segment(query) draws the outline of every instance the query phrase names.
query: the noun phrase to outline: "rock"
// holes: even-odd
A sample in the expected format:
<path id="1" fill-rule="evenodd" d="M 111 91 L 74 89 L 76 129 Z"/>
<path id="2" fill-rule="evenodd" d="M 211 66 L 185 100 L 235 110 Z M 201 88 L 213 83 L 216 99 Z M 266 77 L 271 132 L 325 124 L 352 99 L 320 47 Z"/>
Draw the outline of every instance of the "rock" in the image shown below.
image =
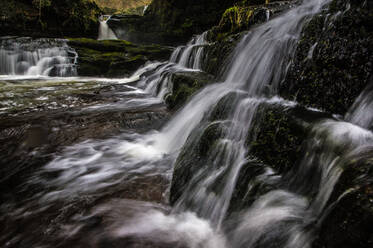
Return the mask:
<path id="1" fill-rule="evenodd" d="M 231 57 L 235 48 L 241 39 L 247 32 L 249 30 L 256 25 L 262 23 L 286 10 L 292 8 L 297 1 L 271 1 L 268 3 L 264 3 L 267 1 L 244 1 L 226 10 L 222 16 L 218 25 L 215 26 L 208 31 L 207 38 L 210 43 L 206 48 L 204 63 L 204 70 L 209 73 L 221 78 L 223 77 L 227 66 L 229 65 Z M 259 5 L 252 5 L 254 4 L 261 4 Z"/>
<path id="2" fill-rule="evenodd" d="M 228 130 L 229 124 L 223 121 L 217 121 L 198 128 L 198 130 L 194 130 L 183 147 L 179 155 L 175 164 L 170 192 L 170 203 L 174 205 L 187 188 L 193 177 L 198 173 L 206 169 L 207 162 L 211 159 L 209 155 L 212 151 L 217 143 Z M 207 176 L 205 171 L 204 176 Z"/>
<path id="3" fill-rule="evenodd" d="M 366 86 L 372 76 L 373 52 L 372 53 L 373 41 L 373 5 L 372 1 L 353 1 L 333 0 L 327 9 L 320 14 L 313 17 L 311 21 L 304 27 L 295 55 L 286 78 L 280 87 L 280 94 L 289 99 L 295 99 L 302 104 L 313 107 L 325 110 L 332 113 L 345 114 L 360 93 Z"/>
<path id="4" fill-rule="evenodd" d="M 104 10 L 105 14 L 125 13 L 132 12 L 142 15 L 144 11 L 144 7 L 150 4 L 152 0 L 125 0 L 127 1 L 119 0 L 113 0 L 109 1 L 105 0 L 94 0 L 100 8 Z"/>
<path id="5" fill-rule="evenodd" d="M 95 76 L 118 77 L 128 76 L 137 70 L 137 69 L 148 61 L 158 60 L 161 61 L 167 60 L 173 49 L 169 47 L 164 47 L 157 45 L 136 45 L 124 40 L 110 40 L 100 41 L 84 38 L 75 38 L 77 39 L 70 38 L 68 44 L 78 52 L 78 74 L 81 76 Z"/>
<path id="6" fill-rule="evenodd" d="M 344 166 L 344 170 L 330 198 L 329 202 L 332 207 L 326 213 L 320 227 L 319 235 L 313 247 L 347 248 L 351 247 L 364 248 L 373 246 L 373 234 L 371 230 L 371 225 L 373 222 L 373 171 L 372 156 L 373 152 L 372 147 L 364 147 L 347 158 Z"/>
<path id="7" fill-rule="evenodd" d="M 102 13 L 93 0 L 67 0 L 63 1 L 57 0 L 41 0 L 42 6 L 39 13 L 39 1 L 10 0 L 1 4 L 0 9 L 0 31 L 2 35 L 33 36 L 45 37 L 84 36 L 97 38 L 99 23 L 98 18 Z"/>
<path id="8" fill-rule="evenodd" d="M 206 30 L 217 24 L 221 15 L 226 9 L 239 0 L 230 0 L 226 1 L 212 0 L 209 1 L 205 0 L 153 0 L 144 16 L 115 16 L 107 23 L 119 37 L 135 42 L 148 43 L 157 43 L 173 45 L 187 42 L 193 34 L 201 33 Z"/>
<path id="9" fill-rule="evenodd" d="M 169 112 L 164 104 L 153 105 L 148 107 L 128 108 L 115 108 L 116 103 L 124 98 L 115 93 L 125 91 L 122 85 L 117 84 L 109 85 L 100 85 L 96 82 L 57 82 L 53 84 L 46 82 L 44 86 L 40 81 L 35 83 L 41 91 L 32 90 L 32 82 L 28 82 L 27 91 L 21 96 L 18 91 L 17 98 L 23 98 L 26 108 L 20 108 L 12 109 L 7 113 L 0 114 L 0 175 L 0 186 L 3 190 L 0 194 L 7 194 L 7 190 L 17 186 L 38 168 L 44 165 L 52 159 L 52 154 L 67 146 L 91 139 L 100 139 L 107 138 L 113 135 L 117 135 L 124 131 L 141 133 L 149 130 L 159 128 L 169 116 Z M 41 95 L 46 94 L 40 89 L 47 85 L 54 88 L 55 95 L 49 92 L 49 100 L 43 100 L 41 108 L 30 107 L 41 102 L 33 102 L 32 99 L 37 98 L 36 92 Z M 89 109 L 90 106 L 102 106 L 95 108 Z M 107 105 L 111 107 L 102 108 Z M 31 102 L 26 105 L 26 101 Z"/>
<path id="10" fill-rule="evenodd" d="M 253 25 L 265 22 L 272 17 L 277 15 L 282 12 L 291 8 L 296 1 L 243 1 L 243 2 L 232 7 L 227 9 L 224 13 L 218 25 L 211 30 L 209 35 L 210 39 L 215 40 L 222 40 L 224 37 L 250 29 Z"/>
<path id="11" fill-rule="evenodd" d="M 213 76 L 208 74 L 201 71 L 186 71 L 184 72 L 180 72 L 174 73 L 171 77 L 170 93 L 165 96 L 165 101 L 170 109 L 175 109 L 185 104 L 190 97 L 199 90 L 209 84 L 213 82 Z"/>
<path id="12" fill-rule="evenodd" d="M 248 187 L 253 178 L 263 173 L 266 168 L 272 169 L 274 174 L 287 174 L 294 170 L 298 169 L 293 165 L 302 158 L 302 153 L 300 152 L 303 147 L 303 142 L 307 136 L 313 124 L 325 118 L 330 118 L 330 115 L 296 106 L 297 107 L 288 108 L 278 104 L 264 102 L 259 105 L 254 117 L 254 121 L 251 126 L 251 131 L 247 138 L 246 145 L 248 149 L 248 161 L 242 168 L 240 172 L 230 205 L 229 212 L 240 211 L 246 208 L 256 199 L 263 194 L 279 186 L 264 181 L 258 182 L 253 190 L 248 193 Z M 183 148 L 175 164 L 170 196 L 170 202 L 175 204 L 194 175 L 204 170 L 211 172 L 206 166 L 211 165 L 210 160 L 216 158 L 209 155 L 217 153 L 214 150 L 219 142 L 228 138 L 225 136 L 231 127 L 226 114 L 236 107 L 240 99 L 244 98 L 245 94 L 235 93 L 231 93 L 221 99 L 207 118 L 210 121 L 199 127 L 191 134 Z"/>

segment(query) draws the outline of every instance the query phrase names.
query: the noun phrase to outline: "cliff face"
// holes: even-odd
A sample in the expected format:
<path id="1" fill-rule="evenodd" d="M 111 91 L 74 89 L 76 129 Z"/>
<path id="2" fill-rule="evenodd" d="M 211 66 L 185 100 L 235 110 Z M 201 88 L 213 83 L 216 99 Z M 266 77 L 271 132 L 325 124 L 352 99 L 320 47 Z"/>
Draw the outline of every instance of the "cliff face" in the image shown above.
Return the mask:
<path id="1" fill-rule="evenodd" d="M 133 11 L 137 9 L 138 8 L 142 11 L 144 6 L 148 5 L 153 1 L 151 0 L 94 0 L 101 9 L 103 9 L 106 14 L 112 14 L 112 13 Z"/>
<path id="2" fill-rule="evenodd" d="M 102 12 L 92 0 L 67 0 L 63 1 L 55 0 L 34 0 L 10 0 L 0 5 L 0 34 L 5 35 L 30 36 L 51 36 L 55 37 L 72 36 L 78 36 L 97 37 L 99 23 L 97 18 Z"/>

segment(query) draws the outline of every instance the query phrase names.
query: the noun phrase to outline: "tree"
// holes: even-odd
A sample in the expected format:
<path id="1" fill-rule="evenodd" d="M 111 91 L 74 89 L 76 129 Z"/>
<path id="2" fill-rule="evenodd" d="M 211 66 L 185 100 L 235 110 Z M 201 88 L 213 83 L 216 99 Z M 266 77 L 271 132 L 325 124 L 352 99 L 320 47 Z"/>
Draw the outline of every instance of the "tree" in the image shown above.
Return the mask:
<path id="1" fill-rule="evenodd" d="M 33 5 L 36 6 L 39 10 L 39 21 L 41 21 L 41 12 L 42 8 L 49 7 L 51 4 L 51 0 L 33 0 Z"/>

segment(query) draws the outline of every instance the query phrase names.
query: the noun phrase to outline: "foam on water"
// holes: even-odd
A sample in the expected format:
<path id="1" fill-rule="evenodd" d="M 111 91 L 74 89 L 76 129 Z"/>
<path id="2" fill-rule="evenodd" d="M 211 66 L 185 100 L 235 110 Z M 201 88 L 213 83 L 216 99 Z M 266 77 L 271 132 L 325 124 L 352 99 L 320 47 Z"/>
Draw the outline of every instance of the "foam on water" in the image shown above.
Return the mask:
<path id="1" fill-rule="evenodd" d="M 77 53 L 67 45 L 65 40 L 59 39 L 42 39 L 20 38 L 2 38 L 0 41 L 0 75 L 24 75 L 37 77 L 42 76 L 57 76 L 61 77 L 70 76 L 76 76 L 77 74 L 76 68 L 77 58 Z"/>

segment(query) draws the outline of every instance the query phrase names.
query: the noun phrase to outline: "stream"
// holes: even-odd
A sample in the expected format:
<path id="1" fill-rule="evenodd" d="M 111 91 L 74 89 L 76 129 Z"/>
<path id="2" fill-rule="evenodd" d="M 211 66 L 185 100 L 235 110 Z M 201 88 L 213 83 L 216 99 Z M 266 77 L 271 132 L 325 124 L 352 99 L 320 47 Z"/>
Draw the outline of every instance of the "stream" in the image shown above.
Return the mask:
<path id="1" fill-rule="evenodd" d="M 299 106 L 296 102 L 283 99 L 276 95 L 279 84 L 284 78 L 304 24 L 327 4 L 330 0 L 308 0 L 252 29 L 238 43 L 221 77 L 195 94 L 187 103 L 175 112 L 168 111 L 163 99 L 171 92 L 171 75 L 176 72 L 201 71 L 203 67 L 204 45 L 208 44 L 205 33 L 194 37 L 184 46 L 177 47 L 167 62 L 150 62 L 137 70 L 131 77 L 118 79 L 78 77 L 76 69 L 78 54 L 61 39 L 36 39 L 4 37 L 0 41 L 0 114 L 3 140 L 13 132 L 20 132 L 30 121 L 37 126 L 30 138 L 22 143 L 26 150 L 36 142 L 46 146 L 27 155 L 12 147 L 17 141 L 9 141 L 15 156 L 3 155 L 0 160 L 3 165 L 1 173 L 5 175 L 0 183 L 9 185 L 1 192 L 0 221 L 5 228 L 0 229 L 0 244 L 5 247 L 114 247 L 263 248 L 273 247 L 300 248 L 311 247 L 318 227 L 330 207 L 330 196 L 343 171 L 344 164 L 360 154 L 362 149 L 373 144 L 373 135 L 367 128 L 372 116 L 364 114 L 372 103 L 366 99 L 370 92 L 369 88 L 358 98 L 346 117 L 334 116 L 309 124 L 310 135 L 304 138 L 301 158 L 289 173 L 280 173 L 250 157 L 250 141 L 257 139 L 255 126 L 260 125 L 260 114 L 263 108 L 279 107 L 288 110 Z M 248 164 L 256 168 L 248 182 L 248 196 L 258 187 L 266 187 L 248 207 L 232 214 L 230 210 L 233 196 L 241 172 Z M 224 129 L 208 153 L 197 157 L 196 151 L 207 129 L 217 124 Z M 213 119 L 214 110 L 227 96 L 233 106 L 222 121 Z M 185 164 L 195 169 L 187 181 L 175 176 L 175 164 Z M 116 38 L 105 27 L 101 27 L 99 40 Z M 60 142 L 56 136 L 66 134 L 56 149 L 48 150 L 49 140 Z M 55 136 L 44 132 L 45 125 L 56 132 Z M 35 161 L 34 168 L 28 168 L 27 164 Z M 73 138 L 73 132 L 80 134 L 81 138 Z M 28 171 L 22 177 L 16 176 L 24 170 Z M 116 122 L 125 124 L 125 128 L 116 126 Z M 180 186 L 177 197 L 171 195 Z M 19 129 L 11 127 L 16 122 Z M 189 158 L 197 163 L 188 163 Z M 72 127 L 82 123 L 78 128 Z"/>

